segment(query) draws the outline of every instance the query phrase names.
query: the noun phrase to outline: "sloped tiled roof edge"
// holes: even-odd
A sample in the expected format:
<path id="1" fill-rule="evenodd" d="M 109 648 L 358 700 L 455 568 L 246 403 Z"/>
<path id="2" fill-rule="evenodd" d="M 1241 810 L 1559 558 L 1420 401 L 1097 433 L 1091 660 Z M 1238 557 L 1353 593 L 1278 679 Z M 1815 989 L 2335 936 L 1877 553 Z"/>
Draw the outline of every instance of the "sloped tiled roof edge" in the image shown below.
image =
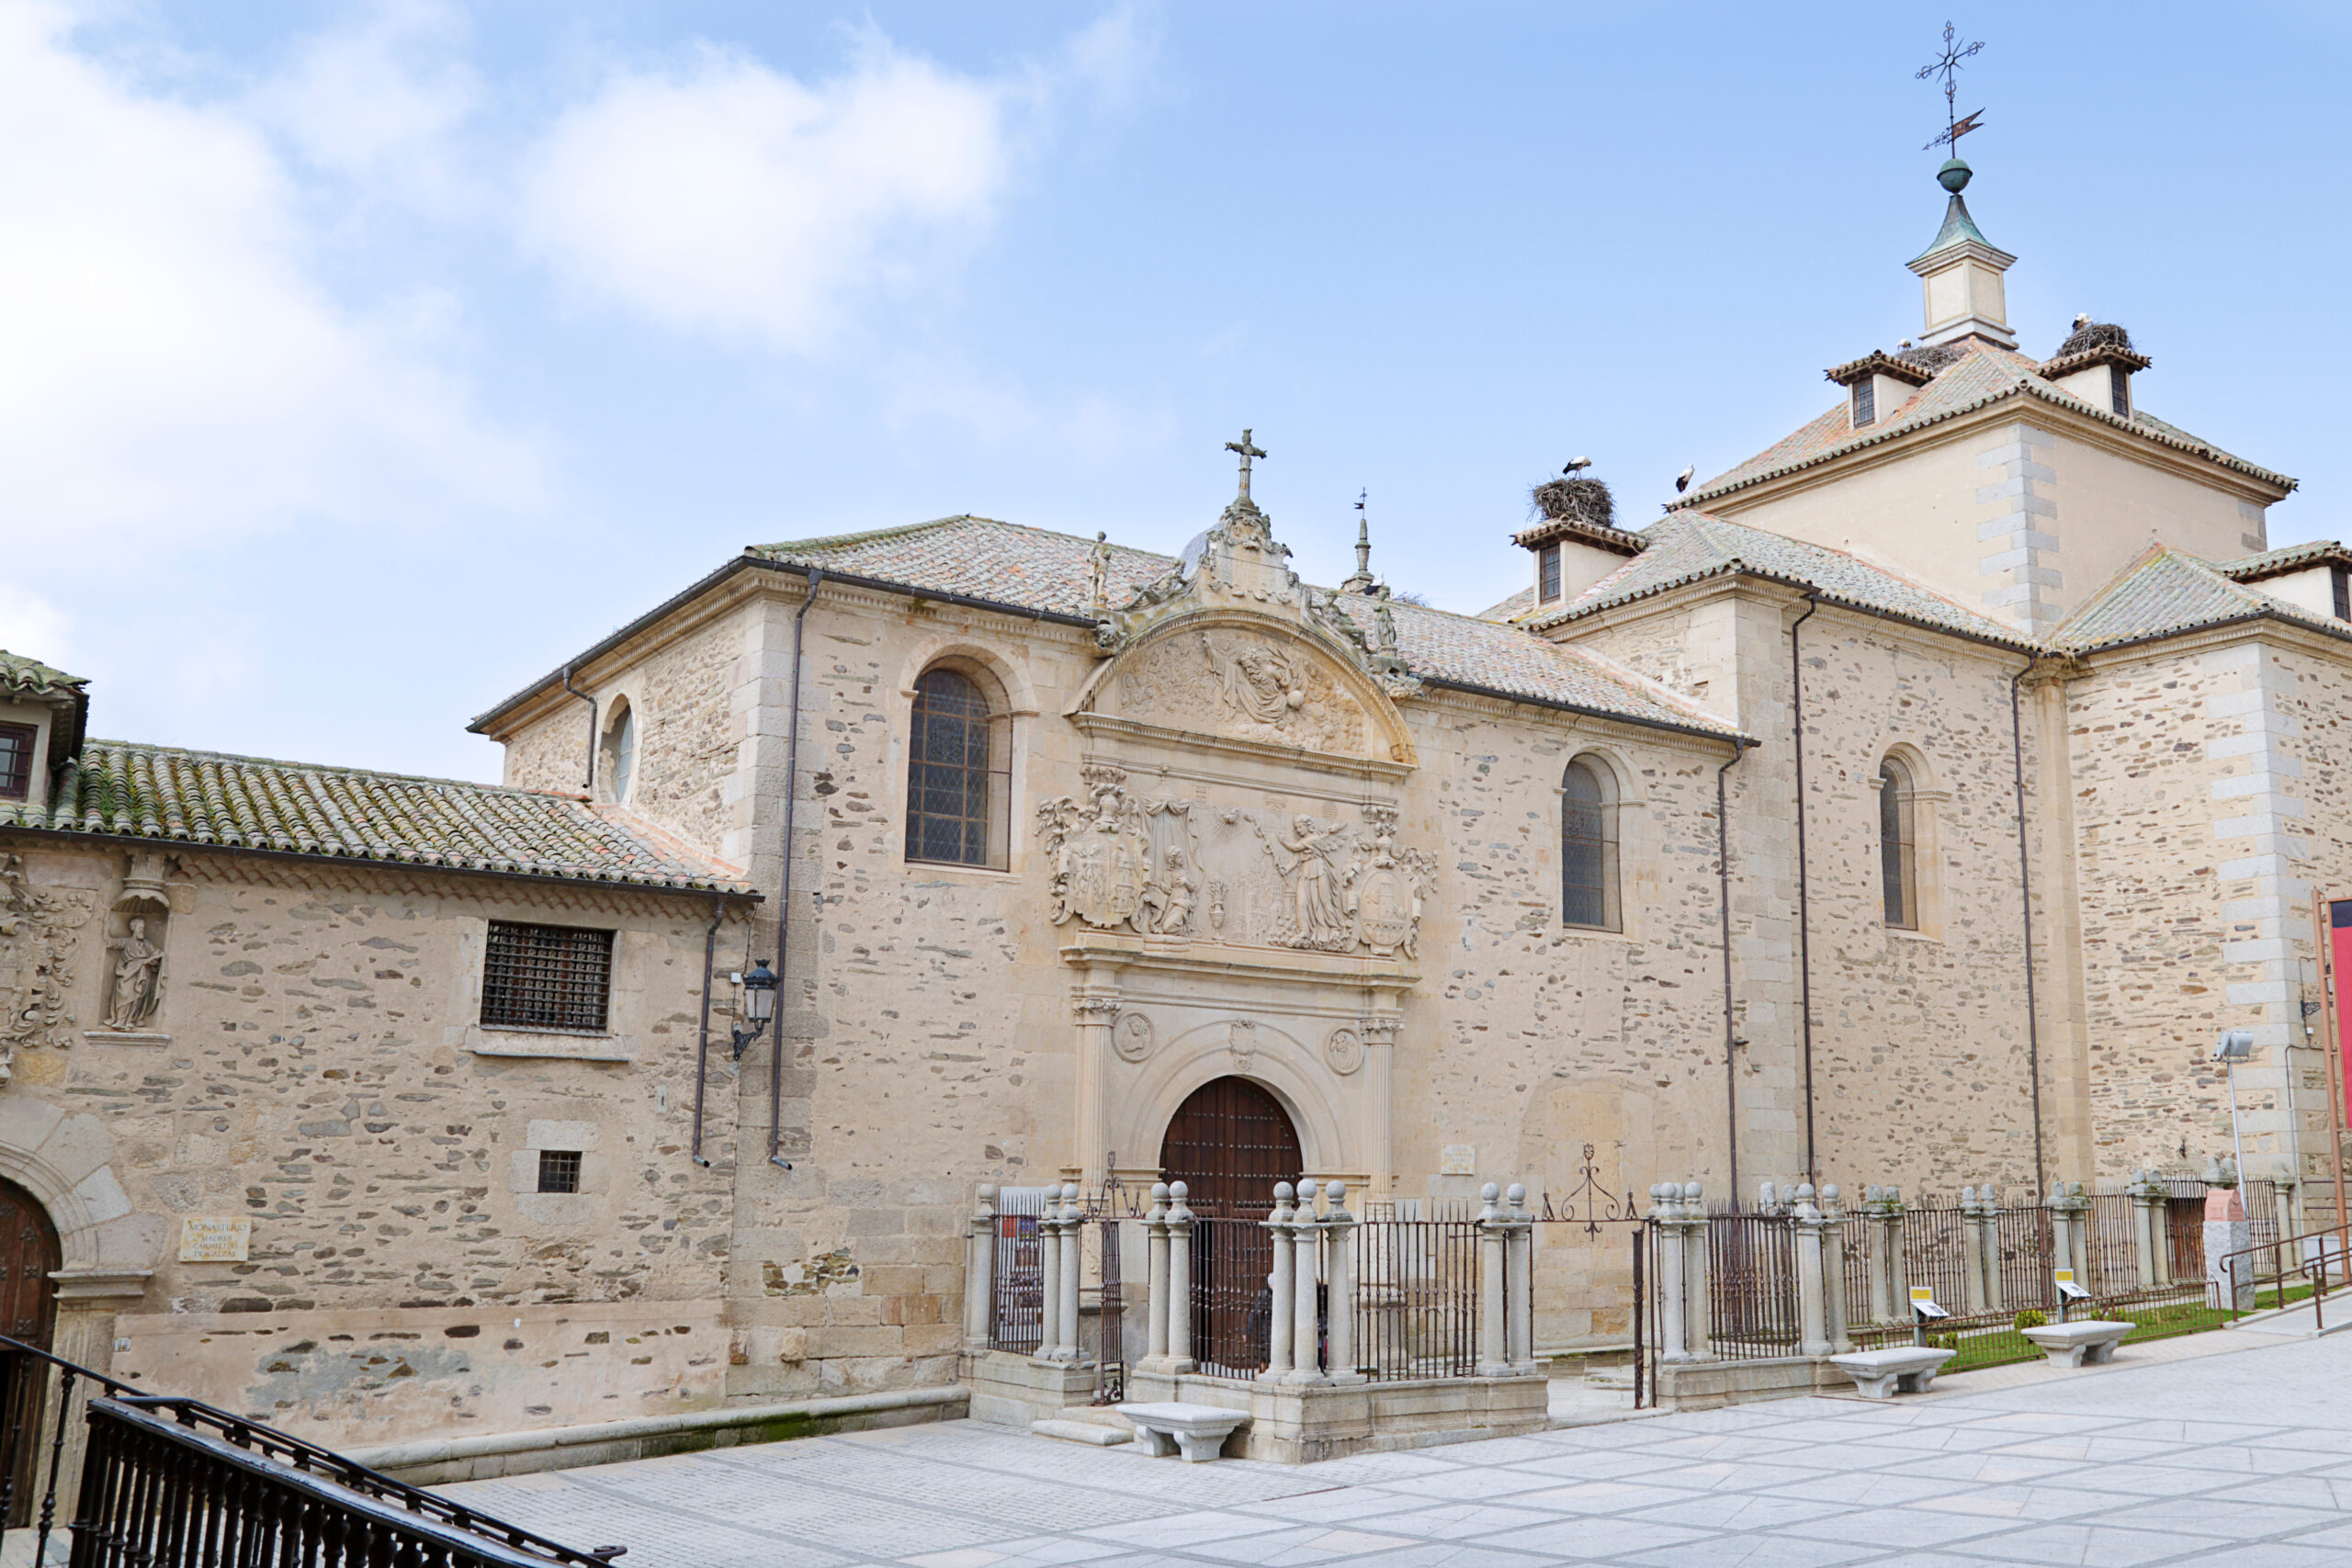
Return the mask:
<path id="1" fill-rule="evenodd" d="M 2352 641 L 2352 627 L 2235 581 L 2221 567 L 2169 546 L 2154 542 L 2123 569 L 2052 632 L 2046 646 L 2055 650 L 2078 655 L 2126 649 L 2267 619 L 2344 641 Z"/>
<path id="2" fill-rule="evenodd" d="M 2029 652 L 2041 646 L 2028 637 L 2008 637 L 1932 621 L 1825 589 L 1799 576 L 1775 571 L 1735 558 L 1633 592 L 1573 607 L 1542 621 L 1528 623 L 1532 631 L 1562 625 L 1601 611 L 1651 599 L 1713 578 L 1738 575 L 1768 581 L 1800 590 L 1809 597 L 1877 619 L 1897 623 L 1973 642 Z"/>
<path id="3" fill-rule="evenodd" d="M 55 773 L 47 804 L 0 807 L 0 829 L 551 881 L 754 897 L 737 870 L 685 850 L 666 835 L 641 834 L 576 797 L 504 786 L 113 740 L 94 740 Z"/>
<path id="4" fill-rule="evenodd" d="M 2030 396 L 2290 491 L 2300 487 L 2298 480 L 2232 455 L 2154 419 L 2126 418 L 2095 407 L 2029 375 L 1981 397 L 1922 417 L 1898 422 L 1792 461 L 1689 493 L 1668 504 L 1668 512 L 1686 510 L 1725 496 L 1839 459 L 1844 457 L 1961 417 L 2015 396 Z"/>
<path id="5" fill-rule="evenodd" d="M 2216 564 L 2216 570 L 2234 581 L 2246 583 L 2324 563 L 2352 564 L 2352 549 L 2338 540 L 2317 540 Z"/>

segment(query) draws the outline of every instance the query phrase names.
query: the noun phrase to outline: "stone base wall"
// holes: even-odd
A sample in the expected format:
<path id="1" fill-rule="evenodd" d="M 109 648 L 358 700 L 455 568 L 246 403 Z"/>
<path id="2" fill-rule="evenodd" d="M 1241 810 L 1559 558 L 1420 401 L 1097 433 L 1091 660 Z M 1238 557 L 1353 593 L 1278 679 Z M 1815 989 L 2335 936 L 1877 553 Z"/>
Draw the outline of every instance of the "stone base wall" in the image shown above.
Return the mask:
<path id="1" fill-rule="evenodd" d="M 1541 1430 L 1548 1427 L 1548 1382 L 1540 1376 L 1408 1381 L 1297 1386 L 1196 1376 L 1136 1371 L 1129 1374 L 1129 1400 L 1140 1403 L 1176 1402 L 1249 1411 L 1251 1419 L 1227 1440 L 1227 1456 L 1287 1463 L 1315 1462 L 1355 1453 L 1422 1448 Z"/>

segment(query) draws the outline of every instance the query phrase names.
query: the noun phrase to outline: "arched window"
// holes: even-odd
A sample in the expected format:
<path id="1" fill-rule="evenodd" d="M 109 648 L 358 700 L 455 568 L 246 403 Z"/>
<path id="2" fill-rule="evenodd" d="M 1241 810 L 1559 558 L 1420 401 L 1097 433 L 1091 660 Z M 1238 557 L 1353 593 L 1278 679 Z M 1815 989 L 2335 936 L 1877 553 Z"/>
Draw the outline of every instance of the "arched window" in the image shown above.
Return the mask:
<path id="1" fill-rule="evenodd" d="M 1568 926 L 1611 931 L 1619 930 L 1617 797 L 1613 772 L 1595 759 L 1578 758 L 1568 762 L 1563 778 L 1561 825 L 1562 869 L 1562 919 Z"/>
<path id="2" fill-rule="evenodd" d="M 635 732 L 633 710 L 625 699 L 616 699 L 605 740 L 605 773 L 612 800 L 616 804 L 627 804 L 633 775 Z"/>
<path id="3" fill-rule="evenodd" d="M 906 823 L 906 857 L 911 861 L 1002 868 L 1008 838 L 1010 744 L 1007 719 L 975 678 L 952 668 L 933 667 L 916 682 L 909 743 L 909 782 Z"/>
<path id="4" fill-rule="evenodd" d="M 1892 928 L 1917 930 L 1918 923 L 1914 786 L 1909 770 L 1897 759 L 1891 757 L 1883 761 L 1879 773 L 1881 858 L 1885 924 Z"/>

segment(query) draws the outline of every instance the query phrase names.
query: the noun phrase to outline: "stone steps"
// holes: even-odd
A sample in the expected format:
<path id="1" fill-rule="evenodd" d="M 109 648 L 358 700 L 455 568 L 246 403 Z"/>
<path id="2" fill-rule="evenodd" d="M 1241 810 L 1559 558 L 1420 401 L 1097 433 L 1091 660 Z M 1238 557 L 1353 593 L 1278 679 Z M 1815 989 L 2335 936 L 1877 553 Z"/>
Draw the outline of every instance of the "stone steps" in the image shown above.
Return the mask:
<path id="1" fill-rule="evenodd" d="M 1110 1406 L 1067 1406 L 1058 1416 L 1031 1422 L 1030 1430 L 1033 1435 L 1099 1447 L 1111 1447 L 1133 1441 L 1133 1426 Z"/>

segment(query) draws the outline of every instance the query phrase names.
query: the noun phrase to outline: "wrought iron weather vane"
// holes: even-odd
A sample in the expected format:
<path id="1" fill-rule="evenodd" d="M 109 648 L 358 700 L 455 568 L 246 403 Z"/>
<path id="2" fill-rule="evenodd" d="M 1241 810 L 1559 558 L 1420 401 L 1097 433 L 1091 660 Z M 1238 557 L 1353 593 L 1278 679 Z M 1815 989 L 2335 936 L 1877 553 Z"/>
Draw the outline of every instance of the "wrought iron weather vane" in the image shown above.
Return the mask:
<path id="1" fill-rule="evenodd" d="M 1245 428 L 1240 441 L 1225 443 L 1226 449 L 1239 454 L 1239 497 L 1245 501 L 1250 499 L 1251 459 L 1266 457 L 1268 454 L 1252 444 L 1250 429 Z"/>
<path id="2" fill-rule="evenodd" d="M 1957 74 L 1964 62 L 1985 47 L 1982 41 L 1962 42 L 1957 39 L 1954 27 L 1949 21 L 1943 30 L 1943 51 L 1938 59 L 1917 71 L 1916 79 L 1929 80 L 1940 74 L 1947 103 L 1948 129 L 1922 149 L 1931 151 L 1937 146 L 1949 145 L 1954 157 L 1958 156 L 1959 139 L 1980 126 L 1982 108 L 1965 117 L 1956 116 L 1955 102 Z"/>

